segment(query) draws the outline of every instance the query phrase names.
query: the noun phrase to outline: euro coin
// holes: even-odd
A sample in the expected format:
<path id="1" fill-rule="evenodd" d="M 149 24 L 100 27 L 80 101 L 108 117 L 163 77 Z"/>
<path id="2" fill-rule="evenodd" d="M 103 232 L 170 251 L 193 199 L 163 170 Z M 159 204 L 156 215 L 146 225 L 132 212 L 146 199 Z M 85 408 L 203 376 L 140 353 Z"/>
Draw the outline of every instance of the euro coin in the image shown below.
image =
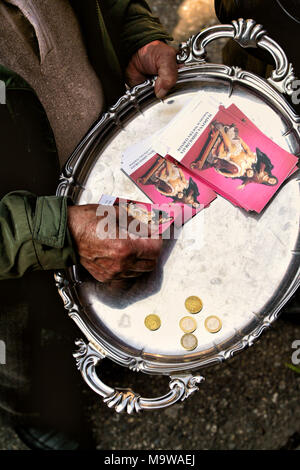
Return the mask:
<path id="1" fill-rule="evenodd" d="M 221 330 L 222 326 L 222 323 L 220 319 L 216 316 L 210 316 L 205 319 L 205 328 L 211 333 L 216 333 Z"/>
<path id="2" fill-rule="evenodd" d="M 190 333 L 183 335 L 181 339 L 181 344 L 183 348 L 190 351 L 195 349 L 197 347 L 198 343 L 198 341 L 196 337 L 192 334 L 188 334 Z"/>
<path id="3" fill-rule="evenodd" d="M 144 321 L 145 325 L 149 330 L 154 331 L 160 328 L 161 324 L 161 320 L 160 319 L 157 315 L 153 314 L 151 314 L 146 317 Z"/>
<path id="4" fill-rule="evenodd" d="M 201 311 L 203 307 L 203 304 L 200 298 L 196 296 L 191 296 L 187 298 L 185 302 L 185 306 L 188 311 L 193 314 L 195 314 Z"/>
<path id="5" fill-rule="evenodd" d="M 180 328 L 186 333 L 191 333 L 195 331 L 197 327 L 197 324 L 193 317 L 186 316 L 181 319 L 179 323 L 180 324 Z"/>

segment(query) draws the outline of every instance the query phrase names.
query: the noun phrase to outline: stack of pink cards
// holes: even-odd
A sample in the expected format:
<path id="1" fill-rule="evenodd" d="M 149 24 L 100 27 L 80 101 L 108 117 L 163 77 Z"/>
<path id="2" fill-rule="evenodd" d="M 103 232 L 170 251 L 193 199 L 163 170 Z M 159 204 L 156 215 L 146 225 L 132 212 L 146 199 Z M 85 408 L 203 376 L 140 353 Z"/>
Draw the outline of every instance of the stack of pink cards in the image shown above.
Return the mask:
<path id="1" fill-rule="evenodd" d="M 202 183 L 191 171 L 176 162 L 158 155 L 152 148 L 151 139 L 148 139 L 126 150 L 123 155 L 121 168 L 154 203 L 159 204 L 167 204 L 176 205 L 181 207 L 181 216 L 176 217 L 175 222 L 175 226 L 180 226 L 209 204 L 216 198 L 216 194 L 207 185 Z"/>
<path id="2" fill-rule="evenodd" d="M 200 93 L 197 98 L 188 104 L 186 108 L 170 122 L 166 128 L 153 139 L 153 148 L 158 154 L 166 156 L 166 160 L 179 162 L 194 177 L 236 205 L 250 211 L 261 212 L 288 176 L 297 170 L 298 158 L 281 148 L 263 133 L 234 105 L 225 108 L 213 99 L 204 99 Z"/>
<path id="3" fill-rule="evenodd" d="M 119 206 L 119 226 L 126 228 L 127 232 L 139 236 L 151 236 L 153 239 L 155 236 L 164 235 L 181 213 L 181 207 L 177 205 L 165 204 L 160 205 L 140 202 L 107 195 L 102 195 L 99 204 L 106 206 Z"/>

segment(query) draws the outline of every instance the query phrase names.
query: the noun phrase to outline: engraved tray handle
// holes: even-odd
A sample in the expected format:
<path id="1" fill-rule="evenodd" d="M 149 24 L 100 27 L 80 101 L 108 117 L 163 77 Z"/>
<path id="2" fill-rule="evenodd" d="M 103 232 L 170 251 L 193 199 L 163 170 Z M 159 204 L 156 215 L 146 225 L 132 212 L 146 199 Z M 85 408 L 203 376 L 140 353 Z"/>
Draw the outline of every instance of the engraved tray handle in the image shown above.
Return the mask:
<path id="1" fill-rule="evenodd" d="M 148 399 L 142 397 L 130 389 L 116 388 L 112 388 L 104 384 L 99 378 L 97 374 L 96 368 L 100 361 L 104 359 L 105 355 L 91 343 L 86 343 L 80 339 L 75 342 L 79 349 L 73 354 L 76 360 L 77 367 L 80 371 L 84 380 L 89 385 L 92 390 L 102 397 L 104 402 L 110 408 L 114 408 L 116 412 L 120 413 L 126 410 L 128 414 L 145 410 L 161 409 L 172 405 L 180 400 L 183 401 L 193 393 L 198 390 L 197 384 L 205 379 L 199 375 L 184 374 L 174 376 L 170 376 L 171 380 L 169 384 L 170 392 L 161 397 Z"/>
<path id="2" fill-rule="evenodd" d="M 229 38 L 234 39 L 242 48 L 261 48 L 268 51 L 272 56 L 275 62 L 276 67 L 268 80 L 277 90 L 288 95 L 292 95 L 294 91 L 293 83 L 296 79 L 293 67 L 282 48 L 272 39 L 268 36 L 266 31 L 262 25 L 258 24 L 252 19 L 245 20 L 243 19 L 233 20 L 231 24 L 217 25 L 206 29 L 196 35 L 192 36 L 187 42 L 181 44 L 177 58 L 178 63 L 183 63 L 187 65 L 191 63 L 199 62 L 205 63 L 206 53 L 206 46 L 213 41 L 222 38 Z"/>

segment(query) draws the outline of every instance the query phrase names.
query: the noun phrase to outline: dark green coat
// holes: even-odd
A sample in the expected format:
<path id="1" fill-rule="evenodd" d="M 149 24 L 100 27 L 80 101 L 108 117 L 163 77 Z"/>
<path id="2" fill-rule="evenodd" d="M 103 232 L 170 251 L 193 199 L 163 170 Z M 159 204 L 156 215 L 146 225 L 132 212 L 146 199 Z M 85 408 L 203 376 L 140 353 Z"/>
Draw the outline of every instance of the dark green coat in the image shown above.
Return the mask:
<path id="1" fill-rule="evenodd" d="M 66 198 L 53 196 L 58 179 L 59 170 L 55 142 L 46 115 L 34 92 L 20 77 L 0 66 L 0 77 L 6 84 L 6 105 L 0 105 L 1 161 L 2 167 L 0 175 L 0 269 L 0 279 L 20 278 L 26 272 L 41 269 L 45 270 L 64 268 L 76 262 L 76 256 L 67 226 Z M 103 88 L 107 106 L 112 104 L 124 91 L 124 71 L 133 53 L 146 44 L 154 40 L 170 40 L 171 38 L 163 29 L 158 19 L 153 16 L 147 4 L 142 0 L 70 0 L 73 7 L 80 21 L 90 60 L 100 78 Z"/>

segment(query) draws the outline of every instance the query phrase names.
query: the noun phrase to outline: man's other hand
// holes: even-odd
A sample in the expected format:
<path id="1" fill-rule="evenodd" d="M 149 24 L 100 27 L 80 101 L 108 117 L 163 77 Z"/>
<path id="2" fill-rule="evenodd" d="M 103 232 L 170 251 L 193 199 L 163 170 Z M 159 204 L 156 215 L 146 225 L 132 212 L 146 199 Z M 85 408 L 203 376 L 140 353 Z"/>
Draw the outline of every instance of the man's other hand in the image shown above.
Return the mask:
<path id="1" fill-rule="evenodd" d="M 162 245 L 162 239 L 141 238 L 137 236 L 120 239 L 120 233 L 123 237 L 126 231 L 128 236 L 127 228 L 120 227 L 118 207 L 109 207 L 115 211 L 112 223 L 116 223 L 116 231 L 111 233 L 107 233 L 107 238 L 101 238 L 99 235 L 99 223 L 105 219 L 103 215 L 96 215 L 105 212 L 105 206 L 99 206 L 96 204 L 89 204 L 80 206 L 72 206 L 68 208 L 68 226 L 76 246 L 80 258 L 80 262 L 95 279 L 101 282 L 107 282 L 137 277 L 146 272 L 149 272 L 155 269 Z M 99 212 L 99 208 L 104 209 Z"/>
<path id="2" fill-rule="evenodd" d="M 155 93 L 158 99 L 164 98 L 169 90 L 174 86 L 177 80 L 178 68 L 176 61 L 176 52 L 174 48 L 160 41 L 156 40 L 139 49 L 132 57 L 126 70 L 126 81 L 129 86 L 134 86 L 146 80 L 149 76 L 158 75 L 155 85 Z"/>

